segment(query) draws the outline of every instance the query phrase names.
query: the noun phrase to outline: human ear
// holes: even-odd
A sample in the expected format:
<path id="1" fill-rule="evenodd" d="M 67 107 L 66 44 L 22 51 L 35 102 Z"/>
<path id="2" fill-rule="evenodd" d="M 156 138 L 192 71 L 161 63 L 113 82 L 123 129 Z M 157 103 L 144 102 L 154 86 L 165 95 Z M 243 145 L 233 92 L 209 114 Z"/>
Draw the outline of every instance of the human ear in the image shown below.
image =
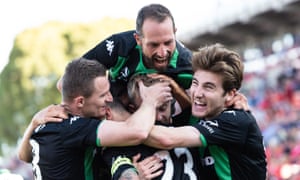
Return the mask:
<path id="1" fill-rule="evenodd" d="M 131 103 L 129 103 L 127 107 L 127 108 L 130 113 L 134 113 L 137 109 L 135 105 Z"/>
<path id="2" fill-rule="evenodd" d="M 139 34 L 135 33 L 134 32 L 134 37 L 136 41 L 137 44 L 140 45 L 141 45 L 141 38 Z"/>
<path id="3" fill-rule="evenodd" d="M 109 120 L 113 120 L 113 114 L 111 109 L 110 108 L 106 108 L 106 119 Z"/>
<path id="4" fill-rule="evenodd" d="M 232 90 L 228 92 L 227 92 L 225 96 L 226 96 L 225 99 L 225 105 L 226 107 L 230 107 L 236 103 L 234 99 L 236 90 L 234 90 L 236 89 Z"/>
<path id="5" fill-rule="evenodd" d="M 83 108 L 81 107 L 83 107 L 85 102 L 84 101 L 84 97 L 83 96 L 79 96 L 74 99 L 74 100 L 76 104 L 76 106 Z"/>

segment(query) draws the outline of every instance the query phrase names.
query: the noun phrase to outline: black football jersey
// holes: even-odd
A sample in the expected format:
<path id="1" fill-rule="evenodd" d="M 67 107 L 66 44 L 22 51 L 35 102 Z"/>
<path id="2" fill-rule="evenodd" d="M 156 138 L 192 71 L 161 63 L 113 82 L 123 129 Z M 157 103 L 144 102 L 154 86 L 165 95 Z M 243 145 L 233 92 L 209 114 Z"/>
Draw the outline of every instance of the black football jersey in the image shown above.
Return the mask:
<path id="1" fill-rule="evenodd" d="M 96 151 L 96 147 L 101 145 L 97 137 L 97 130 L 101 121 L 94 119 L 87 119 L 70 115 L 68 119 L 58 123 L 49 123 L 41 125 L 34 131 L 31 137 L 30 142 L 33 149 L 33 158 L 32 162 L 34 175 L 36 179 L 64 179 L 64 180 L 68 179 L 72 180 L 77 179 L 94 179 L 92 169 L 93 159 Z"/>
<path id="2" fill-rule="evenodd" d="M 200 152 L 202 167 L 200 172 L 201 179 L 225 179 L 223 180 L 232 179 L 247 179 L 266 180 L 266 158 L 263 143 L 263 137 L 255 119 L 250 112 L 232 109 L 224 110 L 219 116 L 211 120 L 200 120 L 198 124 L 194 125 L 201 134 L 200 138 L 202 141 L 203 147 L 200 148 Z"/>

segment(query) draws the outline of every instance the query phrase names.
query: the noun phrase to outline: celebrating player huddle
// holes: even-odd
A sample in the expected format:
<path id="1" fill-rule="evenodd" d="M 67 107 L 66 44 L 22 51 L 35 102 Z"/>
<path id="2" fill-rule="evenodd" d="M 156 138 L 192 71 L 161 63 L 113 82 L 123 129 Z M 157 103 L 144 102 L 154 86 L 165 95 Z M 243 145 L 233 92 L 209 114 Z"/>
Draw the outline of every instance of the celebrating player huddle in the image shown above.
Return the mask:
<path id="1" fill-rule="evenodd" d="M 242 84 L 244 66 L 238 54 L 218 44 L 207 46 L 193 53 L 176 41 L 175 35 L 176 29 L 173 17 L 167 8 L 159 4 L 150 4 L 139 11 L 136 21 L 136 30 L 115 34 L 101 42 L 82 57 L 71 61 L 66 68 L 63 77 L 59 80 L 57 85 L 62 94 L 62 101 L 60 105 L 51 105 L 36 113 L 24 134 L 19 150 L 19 159 L 32 163 L 35 179 L 164 179 L 184 180 L 211 179 L 266 179 L 266 159 L 262 140 L 262 136 L 255 119 L 249 110 L 246 98 L 238 92 Z"/>

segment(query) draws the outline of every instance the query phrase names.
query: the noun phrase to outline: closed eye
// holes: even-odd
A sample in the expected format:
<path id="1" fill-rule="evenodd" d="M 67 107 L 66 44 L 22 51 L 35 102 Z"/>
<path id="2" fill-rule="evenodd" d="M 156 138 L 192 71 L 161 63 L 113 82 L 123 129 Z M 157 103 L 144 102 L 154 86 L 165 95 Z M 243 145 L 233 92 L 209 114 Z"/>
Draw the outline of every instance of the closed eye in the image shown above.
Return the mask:
<path id="1" fill-rule="evenodd" d="M 216 88 L 216 86 L 214 84 L 210 83 L 206 83 L 204 86 L 204 88 L 208 90 L 212 90 Z"/>

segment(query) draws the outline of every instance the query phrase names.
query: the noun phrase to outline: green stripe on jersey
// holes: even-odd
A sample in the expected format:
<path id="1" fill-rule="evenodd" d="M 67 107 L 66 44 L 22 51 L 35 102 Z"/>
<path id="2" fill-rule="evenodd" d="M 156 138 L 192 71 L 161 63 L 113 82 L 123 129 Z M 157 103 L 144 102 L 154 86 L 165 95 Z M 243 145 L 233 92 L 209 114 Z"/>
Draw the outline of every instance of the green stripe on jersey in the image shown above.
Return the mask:
<path id="1" fill-rule="evenodd" d="M 115 80 L 115 79 L 118 75 L 122 67 L 123 67 L 127 60 L 128 59 L 124 57 L 120 57 L 119 55 L 116 65 L 111 68 L 110 68 L 109 72 L 110 70 L 110 75 L 113 80 Z"/>
<path id="2" fill-rule="evenodd" d="M 218 146 L 214 145 L 215 146 L 209 146 L 209 150 L 215 161 L 214 164 L 216 173 L 219 178 L 219 179 L 224 180 L 230 180 L 232 179 L 231 174 L 231 172 L 229 160 L 227 153 L 224 150 L 224 149 Z"/>
<path id="3" fill-rule="evenodd" d="M 181 87 L 185 89 L 189 89 L 191 85 L 192 81 L 193 75 L 188 73 L 183 73 L 185 74 L 179 74 L 178 73 L 177 80 Z"/>
<path id="4" fill-rule="evenodd" d="M 94 157 L 94 148 L 92 147 L 90 147 L 86 149 L 85 153 L 84 162 L 84 166 L 85 180 L 92 180 L 94 179 L 93 174 L 93 170 L 92 166 Z"/>

